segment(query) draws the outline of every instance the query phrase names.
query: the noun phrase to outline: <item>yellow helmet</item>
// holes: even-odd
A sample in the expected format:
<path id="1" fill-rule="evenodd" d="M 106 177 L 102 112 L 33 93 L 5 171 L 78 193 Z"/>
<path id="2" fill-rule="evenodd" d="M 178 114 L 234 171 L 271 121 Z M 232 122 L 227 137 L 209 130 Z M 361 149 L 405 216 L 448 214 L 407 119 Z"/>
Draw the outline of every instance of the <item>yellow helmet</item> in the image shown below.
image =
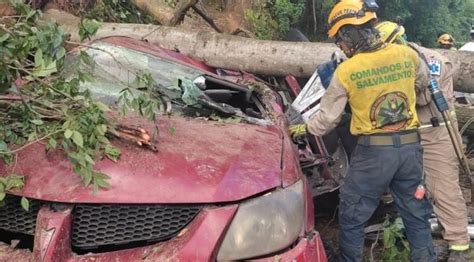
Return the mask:
<path id="1" fill-rule="evenodd" d="M 446 45 L 454 45 L 455 40 L 454 39 L 450 34 L 444 34 L 440 36 L 437 41 L 439 44 Z"/>
<path id="2" fill-rule="evenodd" d="M 387 21 L 385 21 L 380 23 L 375 27 L 379 32 L 381 40 L 385 43 L 391 43 L 395 42 L 398 44 L 406 44 L 406 41 L 404 37 L 405 31 L 404 27 L 393 22 Z"/>
<path id="3" fill-rule="evenodd" d="M 337 3 L 332 9 L 328 18 L 329 29 L 328 34 L 329 37 L 334 37 L 341 27 L 345 25 L 361 25 L 366 23 L 373 19 L 377 18 L 375 11 L 378 7 L 374 1 L 350 0 L 344 0 Z"/>

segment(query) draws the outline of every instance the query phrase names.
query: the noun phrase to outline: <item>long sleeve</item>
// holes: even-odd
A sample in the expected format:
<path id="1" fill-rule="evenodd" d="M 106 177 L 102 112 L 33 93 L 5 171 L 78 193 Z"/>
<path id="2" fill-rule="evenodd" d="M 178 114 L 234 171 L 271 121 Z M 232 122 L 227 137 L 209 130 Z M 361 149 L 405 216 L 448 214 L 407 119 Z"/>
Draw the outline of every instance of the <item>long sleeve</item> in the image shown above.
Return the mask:
<path id="1" fill-rule="evenodd" d="M 322 97 L 320 105 L 320 109 L 317 114 L 307 121 L 307 125 L 308 131 L 312 134 L 317 136 L 321 136 L 327 133 L 336 127 L 340 120 L 343 113 L 348 100 L 348 95 L 346 91 L 340 82 L 335 76 L 333 78 L 324 96 Z"/>
<path id="2" fill-rule="evenodd" d="M 430 72 L 427 65 L 425 61 L 423 61 L 419 56 L 418 59 L 418 64 L 416 68 L 416 76 L 415 85 L 417 89 L 421 91 L 426 89 L 428 87 L 430 79 Z"/>
<path id="3" fill-rule="evenodd" d="M 422 58 L 418 57 L 418 64 L 416 70 L 416 74 L 415 85 L 417 97 L 416 100 L 417 105 L 423 106 L 426 105 L 431 102 L 431 95 L 430 91 L 428 87 L 430 83 L 430 75 L 428 67 L 425 62 Z"/>

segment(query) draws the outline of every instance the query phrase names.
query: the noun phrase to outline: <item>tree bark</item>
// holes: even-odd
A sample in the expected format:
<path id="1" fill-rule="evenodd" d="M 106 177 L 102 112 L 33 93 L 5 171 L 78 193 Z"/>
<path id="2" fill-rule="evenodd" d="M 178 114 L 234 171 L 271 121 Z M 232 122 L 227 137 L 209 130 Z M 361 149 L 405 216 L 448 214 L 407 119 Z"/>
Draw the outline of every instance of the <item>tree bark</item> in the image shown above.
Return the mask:
<path id="1" fill-rule="evenodd" d="M 474 107 L 472 106 L 456 106 L 456 114 L 458 122 L 459 128 L 461 129 L 469 120 L 474 121 L 474 120 L 472 120 L 474 116 Z M 474 134 L 474 123 L 471 123 L 465 130 L 462 135 L 468 135 L 473 136 Z"/>
<path id="2" fill-rule="evenodd" d="M 131 0 L 132 4 L 134 5 L 141 10 L 145 11 L 147 13 L 155 19 L 159 24 L 166 25 L 173 19 L 174 15 L 174 10 L 170 7 L 167 6 L 163 1 L 157 0 Z"/>
<path id="3" fill-rule="evenodd" d="M 454 75 L 453 75 L 455 90 L 461 92 L 474 93 L 474 52 L 462 51 L 455 51 L 440 49 L 436 49 L 436 51 L 440 52 L 450 60 L 453 64 Z"/>
<path id="4" fill-rule="evenodd" d="M 271 41 L 259 40 L 217 33 L 183 29 L 163 26 L 134 24 L 103 23 L 94 38 L 100 38 L 115 35 L 120 35 L 140 39 L 145 39 L 149 42 L 173 50 L 178 50 L 182 53 L 215 67 L 246 71 L 257 74 L 281 76 L 290 74 L 300 77 L 309 77 L 314 71 L 317 65 L 328 61 L 334 51 L 340 51 L 334 44 L 324 43 L 298 42 Z M 474 93 L 474 52 L 439 50 L 454 63 L 454 72 L 455 90 L 465 92 Z M 45 12 L 44 20 L 52 20 L 64 25 L 67 32 L 71 33 L 71 39 L 79 42 L 78 29 L 78 20 L 72 24 L 70 16 L 61 11 L 50 9 Z"/>
<path id="5" fill-rule="evenodd" d="M 183 20 L 188 10 L 195 5 L 198 1 L 199 0 L 182 0 L 180 1 L 179 1 L 175 8 L 173 18 L 169 21 L 170 22 L 166 25 L 175 26 Z"/>

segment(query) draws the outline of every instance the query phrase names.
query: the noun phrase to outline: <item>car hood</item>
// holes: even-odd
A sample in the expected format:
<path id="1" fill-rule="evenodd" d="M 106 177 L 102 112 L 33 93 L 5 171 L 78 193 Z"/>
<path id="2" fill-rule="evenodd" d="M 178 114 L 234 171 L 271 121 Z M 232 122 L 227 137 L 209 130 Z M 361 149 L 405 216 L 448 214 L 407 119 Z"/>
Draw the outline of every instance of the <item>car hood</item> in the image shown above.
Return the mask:
<path id="1" fill-rule="evenodd" d="M 107 159 L 97 161 L 95 168 L 110 176 L 111 189 L 101 189 L 94 196 L 91 187 L 85 188 L 79 176 L 73 173 L 69 162 L 60 150 L 52 150 L 46 153 L 42 144 L 37 143 L 22 151 L 18 156 L 17 162 L 7 167 L 0 163 L 0 174 L 13 173 L 24 175 L 26 179 L 25 187 L 21 190 L 13 193 L 27 197 L 51 201 L 81 203 L 210 203 L 236 201 L 271 189 L 281 185 L 282 133 L 276 126 L 261 126 L 245 124 L 227 124 L 211 121 L 163 116 L 158 121 L 159 132 L 153 135 L 153 139 L 158 145 L 159 152 L 155 152 L 125 141 L 113 140 L 113 144 L 121 149 L 122 155 L 117 163 Z M 155 129 L 153 125 L 142 120 L 127 118 L 125 122 L 144 127 L 151 133 Z"/>

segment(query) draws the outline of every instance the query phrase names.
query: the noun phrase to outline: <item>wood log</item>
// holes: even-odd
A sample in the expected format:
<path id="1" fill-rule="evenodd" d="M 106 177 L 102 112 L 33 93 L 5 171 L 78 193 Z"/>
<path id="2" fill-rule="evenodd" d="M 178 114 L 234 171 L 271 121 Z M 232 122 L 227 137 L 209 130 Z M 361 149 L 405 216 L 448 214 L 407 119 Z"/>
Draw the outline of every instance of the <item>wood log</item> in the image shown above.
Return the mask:
<path id="1" fill-rule="evenodd" d="M 435 49 L 448 58 L 453 64 L 454 75 L 453 76 L 454 82 L 454 86 L 456 91 L 470 93 L 474 93 L 474 52 L 462 51 L 454 51 L 442 49 Z"/>
<path id="2" fill-rule="evenodd" d="M 333 51 L 340 51 L 334 44 L 328 43 L 265 41 L 212 32 L 191 30 L 172 27 L 136 24 L 103 23 L 94 38 L 100 38 L 115 35 L 120 35 L 140 39 L 145 39 L 151 43 L 173 50 L 177 50 L 193 58 L 204 61 L 211 66 L 236 70 L 240 70 L 257 74 L 281 76 L 291 74 L 300 77 L 309 77 L 314 71 L 317 65 L 328 61 Z M 455 90 L 465 92 L 474 93 L 474 52 L 469 52 L 442 50 L 442 53 L 450 58 L 454 65 Z M 79 41 L 78 30 L 78 17 L 76 23 L 71 23 L 71 16 L 58 10 L 50 9 L 45 12 L 44 19 L 50 21 L 55 21 L 64 26 L 67 32 L 71 33 L 71 40 Z"/>
<path id="3" fill-rule="evenodd" d="M 463 126 L 469 121 L 474 121 L 474 106 L 466 106 L 456 105 L 456 115 L 458 122 L 459 127 L 461 130 Z M 467 127 L 463 133 L 463 135 L 465 135 L 474 136 L 474 123 L 470 123 Z"/>

